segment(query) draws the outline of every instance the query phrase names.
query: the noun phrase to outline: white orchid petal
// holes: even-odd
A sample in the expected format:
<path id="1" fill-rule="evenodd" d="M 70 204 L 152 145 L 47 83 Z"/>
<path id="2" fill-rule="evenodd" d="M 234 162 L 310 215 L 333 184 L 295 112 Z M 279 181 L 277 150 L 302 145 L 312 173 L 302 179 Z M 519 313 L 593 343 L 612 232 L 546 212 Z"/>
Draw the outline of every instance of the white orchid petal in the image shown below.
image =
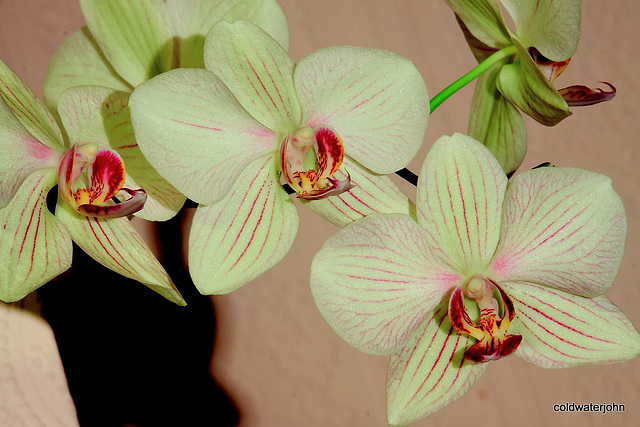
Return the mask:
<path id="1" fill-rule="evenodd" d="M 225 83 L 241 104 L 253 117 L 269 129 L 280 132 L 293 131 L 300 125 L 301 110 L 293 81 L 294 63 L 282 46 L 259 27 L 249 22 L 241 21 L 230 23 L 222 21 L 213 26 L 205 42 L 205 60 L 206 68 L 214 73 Z"/>
<path id="2" fill-rule="evenodd" d="M 0 202 L 0 208 L 6 207 L 27 177 L 36 170 L 47 166 L 54 167 L 60 155 L 36 140 L 33 136 L 20 122 L 0 95 L 0 154 Z"/>
<path id="3" fill-rule="evenodd" d="M 412 218 L 399 214 L 374 214 L 349 225 L 327 240 L 312 262 L 311 287 L 316 305 L 323 316 L 341 338 L 360 350 L 374 354 L 389 354 L 399 347 L 423 320 L 428 312 L 442 301 L 446 294 L 461 279 L 456 273 L 445 267 L 432 257 L 423 232 Z"/>
<path id="4" fill-rule="evenodd" d="M 446 263 L 464 274 L 475 274 L 484 270 L 491 259 L 499 240 L 502 205 L 507 183 L 507 179 L 502 168 L 490 151 L 475 139 L 461 134 L 455 134 L 451 137 L 445 136 L 438 139 L 429 152 L 422 167 L 417 189 L 418 220 L 429 236 L 431 246 L 437 249 L 439 255 Z"/>
<path id="5" fill-rule="evenodd" d="M 205 37 L 213 25 L 219 21 L 233 22 L 237 20 L 243 20 L 251 22 L 262 28 L 276 40 L 286 49 L 288 45 L 288 32 L 286 18 L 282 10 L 275 0 L 228 0 L 215 2 L 208 0 L 166 0 L 165 4 L 172 21 L 179 44 L 179 68 L 204 68 L 203 54 Z"/>
<path id="6" fill-rule="evenodd" d="M 424 321 L 407 341 L 404 346 L 391 356 L 387 379 L 387 415 L 389 423 L 393 425 L 404 425 L 413 423 L 441 409 L 464 395 L 477 381 L 486 368 L 488 364 L 473 363 L 464 359 L 464 350 L 476 341 L 465 335 L 458 335 L 450 324 L 447 314 L 446 302 L 431 312 L 428 319 Z"/>
<path id="7" fill-rule="evenodd" d="M 83 15 L 91 32 L 102 52 L 119 75 L 134 87 L 156 75 L 171 69 L 173 58 L 173 38 L 171 22 L 162 0 L 120 0 L 116 1 L 106 0 L 79 0 Z"/>
<path id="8" fill-rule="evenodd" d="M 298 216 L 294 203 L 282 188 L 276 174 L 275 155 L 266 155 L 254 161 L 237 177 L 234 185 L 224 199 L 213 205 L 207 206 L 200 205 L 196 211 L 189 236 L 189 270 L 196 287 L 204 294 L 222 294 L 230 292 L 249 282 L 281 260 L 288 251 L 297 233 Z"/>
<path id="9" fill-rule="evenodd" d="M 45 77 L 44 88 L 43 92 L 46 105 L 50 110 L 55 111 L 60 95 L 65 89 L 77 86 L 90 85 L 96 85 L 111 88 L 128 92 L 132 92 L 132 87 L 122 79 L 104 57 L 88 29 L 83 27 L 70 35 L 57 50 L 50 61 Z"/>
<path id="10" fill-rule="evenodd" d="M 346 154 L 376 173 L 392 173 L 406 166 L 414 157 L 422 144 L 429 117 L 429 96 L 423 78 L 412 62 L 393 53 L 387 51 L 346 46 L 338 46 L 318 50 L 302 60 L 295 69 L 295 84 L 304 113 L 303 122 L 309 126 L 328 124 L 334 128 L 343 140 Z"/>
<path id="11" fill-rule="evenodd" d="M 22 81 L 18 75 L 14 72 L 0 59 L 0 95 L 4 100 L 13 113 L 20 122 L 33 136 L 38 141 L 55 150 L 62 151 L 64 148 L 62 135 L 58 126 L 51 114 L 28 86 Z"/>
<path id="12" fill-rule="evenodd" d="M 180 305 L 185 305 L 184 300 L 164 269 L 142 238 L 127 218 L 113 218 L 105 219 L 84 216 L 76 212 L 59 198 L 55 215 L 66 227 L 75 243 L 79 246 L 96 261 L 115 272 L 129 278 L 139 281 L 169 300 Z"/>
<path id="13" fill-rule="evenodd" d="M 626 316 L 606 297 L 585 298 L 547 287 L 523 282 L 505 282 L 500 284 L 512 299 L 515 305 L 516 317 L 510 328 L 510 332 L 522 335 L 523 339 L 515 354 L 529 362 L 545 368 L 561 368 L 581 365 L 614 363 L 629 360 L 640 354 L 640 336 Z"/>
<path id="14" fill-rule="evenodd" d="M 33 173 L 26 179 L 9 205 L 0 210 L 0 300 L 7 302 L 17 301 L 70 267 L 72 256 L 71 239 L 64 228 L 47 209 L 46 203 L 47 193 L 55 183 L 55 170 L 41 170 Z"/>
<path id="15" fill-rule="evenodd" d="M 164 178 L 183 194 L 199 203 L 212 204 L 223 198 L 243 169 L 252 161 L 267 153 L 276 151 L 276 135 L 261 125 L 246 112 L 227 88 L 214 74 L 206 70 L 194 69 L 177 69 L 163 74 L 137 86 L 129 100 L 132 121 L 138 145 L 149 162 Z"/>
<path id="16" fill-rule="evenodd" d="M 621 199 L 611 186 L 611 180 L 604 175 L 573 168 L 540 168 L 517 175 L 512 179 L 505 200 L 502 224 L 502 237 L 492 263 L 493 274 L 504 279 L 532 282 L 555 287 L 568 292 L 585 296 L 595 296 L 604 293 L 612 284 L 618 271 L 625 245 L 626 227 L 626 218 Z"/>

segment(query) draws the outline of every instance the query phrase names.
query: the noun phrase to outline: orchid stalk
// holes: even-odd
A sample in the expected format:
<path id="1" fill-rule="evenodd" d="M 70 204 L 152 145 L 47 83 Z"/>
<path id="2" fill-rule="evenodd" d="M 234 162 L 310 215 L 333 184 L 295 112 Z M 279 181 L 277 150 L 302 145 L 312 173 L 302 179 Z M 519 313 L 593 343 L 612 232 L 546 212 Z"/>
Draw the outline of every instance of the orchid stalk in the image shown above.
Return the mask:
<path id="1" fill-rule="evenodd" d="M 281 179 L 295 190 L 299 200 L 334 223 L 343 225 L 373 212 L 413 212 L 413 205 L 386 175 L 407 165 L 421 146 L 429 115 L 428 96 L 423 78 L 411 62 L 390 52 L 352 47 L 335 47 L 319 50 L 295 64 L 280 44 L 253 23 L 239 22 L 214 24 L 205 42 L 205 70 L 172 70 L 138 86 L 131 97 L 131 110 L 138 143 L 149 161 L 168 181 L 189 198 L 199 203 L 189 237 L 189 266 L 191 275 L 200 292 L 208 294 L 231 292 L 253 279 L 279 261 L 289 249 L 297 232 L 298 216 L 293 202 L 283 189 Z"/>
<path id="2" fill-rule="evenodd" d="M 391 354 L 387 386 L 387 411 L 390 424 L 411 424 L 462 397 L 477 381 L 489 361 L 513 354 L 540 367 L 553 368 L 626 361 L 640 354 L 640 336 L 622 312 L 602 294 L 612 285 L 620 264 L 625 244 L 626 219 L 622 203 L 606 176 L 573 168 L 541 168 L 518 174 L 508 183 L 500 164 L 486 147 L 469 136 L 458 134 L 437 140 L 427 156 L 421 170 L 417 192 L 417 220 L 402 214 L 375 214 L 347 226 L 327 241 L 312 263 L 311 288 L 320 313 L 343 339 L 360 350 L 374 354 Z"/>
<path id="3" fill-rule="evenodd" d="M 465 0 L 445 0 L 455 13 L 467 41 L 478 62 L 491 64 L 477 82 L 472 104 L 468 133 L 485 144 L 499 160 L 507 174 L 513 173 L 523 161 L 526 151 L 526 128 L 518 109 L 545 126 L 555 125 L 571 114 L 569 107 L 591 105 L 612 99 L 615 94 L 615 88 L 607 83 L 609 90 L 576 85 L 557 90 L 553 85 L 554 80 L 564 71 L 576 50 L 580 36 L 581 0 L 543 1 L 481 0 L 472 2 Z M 508 12 L 515 25 L 515 31 L 508 27 L 500 5 Z M 505 55 L 498 61 L 491 61 L 498 53 L 508 51 L 512 54 Z"/>
<path id="4" fill-rule="evenodd" d="M 121 155 L 109 145 L 109 128 L 105 129 L 103 122 L 111 123 L 108 116 L 119 113 L 106 105 L 111 91 L 101 88 L 69 89 L 60 97 L 59 110 L 67 140 L 47 109 L 16 74 L 0 60 L 0 145 L 4 158 L 0 163 L 0 276 L 0 300 L 7 302 L 18 300 L 70 267 L 72 254 L 72 240 L 97 261 L 118 273 L 141 282 L 175 303 L 184 304 L 183 299 L 158 261 L 126 217 L 142 209 L 146 199 L 146 191 L 137 188 L 125 170 L 124 157 L 135 163 L 135 156 Z M 47 194 L 57 183 L 59 195 L 54 214 L 47 209 Z"/>

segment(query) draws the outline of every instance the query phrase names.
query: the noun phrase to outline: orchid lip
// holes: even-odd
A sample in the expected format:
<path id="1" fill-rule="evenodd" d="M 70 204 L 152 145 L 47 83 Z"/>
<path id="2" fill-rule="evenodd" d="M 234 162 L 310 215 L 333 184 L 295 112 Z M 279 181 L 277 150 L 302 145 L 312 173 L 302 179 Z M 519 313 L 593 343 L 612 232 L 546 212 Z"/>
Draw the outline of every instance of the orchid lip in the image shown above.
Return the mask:
<path id="1" fill-rule="evenodd" d="M 305 126 L 289 134 L 283 139 L 280 152 L 281 167 L 285 180 L 296 193 L 298 198 L 306 200 L 316 200 L 343 193 L 354 187 L 349 174 L 345 180 L 337 180 L 333 175 L 338 171 L 344 160 L 344 147 L 342 141 L 337 132 L 327 125 L 319 125 L 314 127 Z"/>
<path id="2" fill-rule="evenodd" d="M 587 106 L 611 100 L 615 97 L 617 90 L 610 82 L 598 82 L 609 86 L 609 91 L 601 88 L 592 88 L 582 85 L 575 85 L 559 89 L 558 92 L 570 107 L 581 106 Z"/>
<path id="3" fill-rule="evenodd" d="M 480 277 L 472 277 L 465 287 L 457 287 L 451 295 L 449 305 L 449 316 L 453 327 L 460 334 L 467 334 L 479 341 L 465 351 L 465 358 L 477 363 L 495 360 L 509 355 L 514 352 L 522 340 L 522 336 L 507 334 L 508 327 L 515 316 L 515 311 L 513 303 L 508 295 L 493 281 Z M 480 310 L 480 319 L 476 324 L 468 314 L 464 304 L 464 294 L 466 290 L 466 296 L 476 301 Z M 495 288 L 497 289 L 503 302 L 504 311 L 502 317 L 498 317 L 498 302 L 493 296 Z"/>
<path id="4" fill-rule="evenodd" d="M 125 182 L 125 166 L 123 160 L 117 152 L 112 150 L 100 150 L 97 144 L 90 143 L 76 144 L 62 156 L 58 169 L 58 182 L 60 196 L 66 203 L 78 212 L 86 216 L 93 217 L 115 218 L 130 215 L 142 209 L 147 197 L 146 193 L 143 189 L 133 190 L 123 187 Z M 126 192 L 130 197 L 121 203 L 116 203 L 112 200 L 121 192 Z M 78 180 L 83 180 L 89 184 L 85 187 L 76 185 Z"/>

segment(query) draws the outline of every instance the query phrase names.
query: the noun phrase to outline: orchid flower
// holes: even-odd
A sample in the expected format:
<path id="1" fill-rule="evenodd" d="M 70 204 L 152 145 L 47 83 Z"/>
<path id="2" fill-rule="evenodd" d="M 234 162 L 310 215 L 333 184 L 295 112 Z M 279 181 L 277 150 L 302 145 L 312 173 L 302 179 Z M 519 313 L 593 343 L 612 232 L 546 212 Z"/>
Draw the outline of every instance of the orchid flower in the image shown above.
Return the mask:
<path id="1" fill-rule="evenodd" d="M 109 108 L 118 98 L 110 99 L 111 90 L 104 88 L 85 88 L 69 89 L 62 94 L 59 104 L 60 115 L 70 142 L 65 140 L 54 118 L 28 87 L 4 62 L 0 61 L 0 149 L 3 154 L 0 166 L 0 300 L 10 302 L 18 300 L 70 267 L 72 255 L 72 240 L 97 261 L 118 273 L 141 282 L 172 301 L 184 305 L 184 301 L 161 265 L 125 216 L 142 209 L 146 196 L 145 190 L 135 188 L 125 170 L 124 159 L 136 163 L 136 155 L 126 154 L 125 146 L 122 155 L 108 145 L 111 138 L 118 143 L 126 141 L 127 128 L 111 128 L 111 117 L 123 108 Z M 59 195 L 54 215 L 47 209 L 47 194 L 57 183 Z M 90 276 L 87 285 L 92 285 Z"/>
<path id="2" fill-rule="evenodd" d="M 274 0 L 226 0 L 222 1 L 204 0 L 130 0 L 124 1 L 96 0 L 81 0 L 80 4 L 88 26 L 73 33 L 58 50 L 53 57 L 45 78 L 44 95 L 47 106 L 55 113 L 60 95 L 68 88 L 87 85 L 103 86 L 114 90 L 111 104 L 118 108 L 118 114 L 110 116 L 113 128 L 122 127 L 120 136 L 128 138 L 124 146 L 129 156 L 135 155 L 137 161 L 127 164 L 131 179 L 146 190 L 147 198 L 145 209 L 135 215 L 147 220 L 160 221 L 173 217 L 187 199 L 153 169 L 141 154 L 134 137 L 128 114 L 128 98 L 134 87 L 156 75 L 177 67 L 202 67 L 204 38 L 211 26 L 219 20 L 248 19 L 263 27 L 284 45 L 288 44 L 288 30 L 283 12 Z M 120 125 L 112 122 L 120 120 Z"/>
<path id="3" fill-rule="evenodd" d="M 528 362 L 547 368 L 619 362 L 636 357 L 640 351 L 640 336 L 623 313 L 602 294 L 612 285 L 622 258 L 626 232 L 626 218 L 622 202 L 606 176 L 574 168 L 541 168 L 518 174 L 509 183 L 499 163 L 485 146 L 469 136 L 457 134 L 439 139 L 427 155 L 420 174 L 417 192 L 417 220 L 402 214 L 375 214 L 351 224 L 327 240 L 312 262 L 311 287 L 319 312 L 342 338 L 360 350 L 374 354 L 391 354 L 387 383 L 387 411 L 390 424 L 410 424 L 438 410 L 467 393 L 490 362 L 513 353 Z"/>
<path id="4" fill-rule="evenodd" d="M 333 47 L 316 51 L 296 65 L 276 40 L 248 21 L 221 22 L 213 26 L 205 42 L 205 70 L 181 69 L 162 74 L 138 86 L 131 95 L 131 114 L 138 142 L 147 159 L 168 181 L 189 198 L 200 203 L 194 217 L 189 239 L 189 269 L 195 284 L 205 294 L 231 292 L 264 272 L 281 259 L 289 249 L 297 232 L 298 218 L 294 203 L 282 187 L 281 176 L 311 208 L 341 225 L 375 211 L 411 213 L 413 204 L 385 175 L 406 166 L 421 146 L 428 119 L 428 96 L 422 76 L 411 62 L 387 51 L 350 47 Z"/>
<path id="5" fill-rule="evenodd" d="M 511 173 L 519 167 L 526 153 L 526 127 L 518 109 L 530 116 L 543 125 L 553 126 L 571 114 L 569 106 L 589 105 L 611 99 L 615 94 L 615 88 L 609 84 L 611 90 L 593 89 L 579 85 L 556 90 L 552 83 L 565 69 L 576 50 L 580 36 L 581 0 L 542 1 L 486 0 L 445 0 L 455 13 L 476 59 L 481 62 L 493 55 L 499 55 L 500 60 L 481 76 L 477 83 L 472 103 L 469 127 L 469 134 L 481 141 L 494 153 L 507 173 Z M 515 32 L 508 28 L 500 7 L 500 3 L 509 14 L 515 26 Z"/>

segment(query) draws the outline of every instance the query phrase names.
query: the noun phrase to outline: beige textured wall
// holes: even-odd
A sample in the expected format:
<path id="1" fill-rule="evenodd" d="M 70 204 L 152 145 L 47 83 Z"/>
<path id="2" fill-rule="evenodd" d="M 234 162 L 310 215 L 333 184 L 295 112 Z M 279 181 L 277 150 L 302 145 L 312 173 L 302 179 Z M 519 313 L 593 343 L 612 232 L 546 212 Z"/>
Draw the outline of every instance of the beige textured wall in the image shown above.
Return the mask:
<path id="1" fill-rule="evenodd" d="M 387 358 L 364 355 L 341 341 L 323 321 L 314 307 L 308 284 L 309 264 L 324 240 L 337 230 L 300 206 L 300 230 L 292 251 L 279 265 L 235 293 L 214 298 L 219 317 L 219 339 L 211 368 L 239 405 L 245 426 L 386 426 L 384 393 Z M 583 33 L 579 49 L 566 73 L 556 82 L 560 86 L 581 83 L 593 86 L 599 79 L 615 83 L 619 93 L 613 102 L 574 110 L 574 115 L 554 128 L 544 128 L 528 120 L 529 151 L 522 170 L 548 160 L 560 166 L 575 166 L 610 175 L 626 206 L 629 223 L 627 249 L 617 282 L 607 294 L 640 328 L 640 290 L 638 275 L 640 249 L 639 138 L 640 126 L 640 56 L 636 53 L 640 45 L 640 3 L 627 1 L 586 1 L 583 10 Z M 630 426 L 640 413 L 640 359 L 617 365 L 549 371 L 531 366 L 513 356 L 493 364 L 467 396 L 418 424 L 422 426 L 436 425 L 459 426 L 474 422 L 502 424 L 588 426 Z M 441 0 L 280 0 L 290 24 L 290 53 L 296 61 L 320 47 L 343 44 L 389 49 L 413 60 L 423 74 L 432 96 L 475 64 L 449 9 Z M 0 56 L 40 94 L 48 59 L 65 37 L 84 23 L 76 0 L 0 0 Z M 428 148 L 438 136 L 465 130 L 472 88 L 467 88 L 453 97 L 432 116 L 424 147 L 410 168 L 417 171 Z M 626 404 L 625 414 L 554 414 L 553 403 L 576 402 L 613 402 Z"/>

